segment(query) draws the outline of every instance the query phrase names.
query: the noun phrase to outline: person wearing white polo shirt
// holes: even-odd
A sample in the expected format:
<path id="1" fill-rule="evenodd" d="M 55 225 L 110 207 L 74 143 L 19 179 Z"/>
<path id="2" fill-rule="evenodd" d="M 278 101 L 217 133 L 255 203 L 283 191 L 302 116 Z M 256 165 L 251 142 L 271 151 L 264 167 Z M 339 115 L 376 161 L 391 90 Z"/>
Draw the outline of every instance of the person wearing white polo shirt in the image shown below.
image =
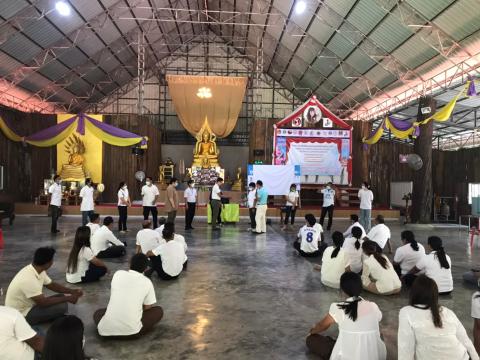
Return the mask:
<path id="1" fill-rule="evenodd" d="M 193 230 L 192 224 L 195 214 L 197 199 L 197 191 L 194 185 L 195 185 L 193 180 L 188 180 L 188 188 L 184 191 L 184 195 L 186 207 L 185 224 L 185 230 Z"/>
<path id="2" fill-rule="evenodd" d="M 323 252 L 326 247 L 323 243 L 323 229 L 321 225 L 316 222 L 316 217 L 312 214 L 306 214 L 305 216 L 306 224 L 299 230 L 296 241 L 294 242 L 293 247 L 298 251 L 301 256 L 308 257 L 314 257 L 321 256 Z M 321 248 L 319 245 L 322 243 Z"/>
<path id="3" fill-rule="evenodd" d="M 92 181 L 89 177 L 85 181 L 85 185 L 80 191 L 79 195 L 82 200 L 81 203 L 80 208 L 82 215 L 82 225 L 85 226 L 88 222 L 90 215 L 94 213 L 94 198 L 93 200 L 94 189 L 92 185 Z"/>
<path id="4" fill-rule="evenodd" d="M 117 196 L 118 200 L 117 205 L 119 217 L 118 229 L 120 233 L 124 233 L 128 231 L 127 226 L 128 211 L 128 207 L 131 206 L 131 202 L 127 185 L 123 180 L 118 187 Z"/>
<path id="5" fill-rule="evenodd" d="M 351 214 L 350 217 L 351 224 L 343 234 L 345 238 L 351 237 L 352 235 L 352 231 L 353 227 L 358 227 L 362 230 L 362 234 L 361 239 L 363 239 L 366 235 L 365 229 L 363 227 L 359 222 L 359 220 L 358 215 L 354 214 Z"/>
<path id="6" fill-rule="evenodd" d="M 388 245 L 388 250 L 390 254 L 392 253 L 391 242 L 390 244 L 391 233 L 390 229 L 385 225 L 384 217 L 382 215 L 378 215 L 375 220 L 376 224 L 367 234 L 367 238 L 375 242 L 379 245 L 382 250 Z"/>
<path id="7" fill-rule="evenodd" d="M 113 228 L 113 218 L 109 216 L 106 216 L 103 222 L 103 226 L 94 233 L 91 239 L 91 248 L 94 254 L 98 258 L 114 258 L 123 256 L 126 254 L 125 243 L 123 243 L 118 239 L 116 238 L 111 229 Z"/>
<path id="8" fill-rule="evenodd" d="M 49 188 L 48 192 L 50 195 L 50 206 L 52 222 L 51 223 L 51 233 L 54 234 L 58 233 L 57 224 L 61 209 L 62 194 L 61 179 L 59 175 L 54 175 L 54 182 Z"/>
<path id="9" fill-rule="evenodd" d="M 16 309 L 25 316 L 27 321 L 30 325 L 34 325 L 45 322 L 51 321 L 64 315 L 68 309 L 67 302 L 75 304 L 84 293 L 80 290 L 68 288 L 52 281 L 48 276 L 46 272 L 52 265 L 55 251 L 52 247 L 41 247 L 36 250 L 34 256 L 32 264 L 28 265 L 17 273 L 9 285 L 7 291 L 5 301 L 5 305 Z M 45 296 L 43 293 L 43 286 L 58 294 L 51 296 Z"/>
<path id="10" fill-rule="evenodd" d="M 44 338 L 36 333 L 30 326 L 22 314 L 17 310 L 13 308 L 4 306 L 0 306 L 0 359 L 5 360 L 33 360 L 35 356 L 35 352 L 40 353 L 42 352 L 44 343 Z"/>
<path id="11" fill-rule="evenodd" d="M 152 330 L 155 325 L 163 318 L 163 309 L 159 306 L 155 306 L 156 300 L 155 291 L 151 280 L 143 274 L 147 268 L 148 263 L 148 259 L 145 254 L 138 253 L 131 258 L 129 271 L 119 270 L 114 274 L 111 284 L 110 298 L 106 309 L 100 309 L 95 312 L 93 316 L 99 335 L 103 337 L 130 338 L 138 338 Z"/>
<path id="12" fill-rule="evenodd" d="M 373 193 L 370 188 L 367 182 L 363 182 L 361 188 L 358 193 L 358 197 L 360 200 L 360 222 L 365 230 L 368 232 L 371 227 L 371 217 L 372 203 L 374 198 Z"/>
<path id="13" fill-rule="evenodd" d="M 218 221 L 220 220 L 218 220 L 222 205 L 221 200 L 222 193 L 221 186 L 223 183 L 223 179 L 220 177 L 218 177 L 215 185 L 213 186 L 211 194 L 211 200 L 212 222 L 212 230 L 219 230 Z"/>
<path id="14" fill-rule="evenodd" d="M 90 220 L 90 222 L 85 225 L 90 228 L 91 232 L 91 237 L 99 228 L 100 230 L 100 223 L 99 225 L 100 220 L 100 216 L 98 213 L 94 213 L 89 216 Z"/>
<path id="15" fill-rule="evenodd" d="M 171 280 L 176 279 L 187 266 L 186 245 L 183 238 L 175 238 L 174 227 L 172 223 L 166 223 L 163 232 L 163 237 L 167 243 L 161 245 L 146 254 L 150 259 L 152 266 L 146 273 L 146 276 L 150 276 L 155 270 L 159 277 L 164 280 Z"/>
<path id="16" fill-rule="evenodd" d="M 136 238 L 136 253 L 140 253 L 147 254 L 147 252 L 156 248 L 160 245 L 166 243 L 166 242 L 156 230 L 151 229 L 151 220 L 144 220 L 142 224 L 143 229 L 138 232 Z"/>
<path id="17" fill-rule="evenodd" d="M 336 193 L 331 182 L 328 182 L 325 187 L 325 188 L 320 191 L 323 195 L 323 202 L 320 220 L 320 225 L 323 227 L 325 217 L 328 212 L 328 219 L 327 230 L 330 230 L 332 225 L 334 208 L 335 198 Z"/>
<path id="18" fill-rule="evenodd" d="M 153 184 L 151 177 L 146 177 L 146 184 L 142 187 L 141 192 L 142 198 L 143 212 L 144 220 L 148 220 L 150 212 L 152 215 L 153 227 L 157 228 L 158 225 L 157 220 L 158 213 L 156 204 L 158 199 L 159 193 L 157 186 Z"/>
<path id="19" fill-rule="evenodd" d="M 157 233 L 158 232 L 161 237 L 162 237 L 163 230 L 166 223 L 166 218 L 164 217 L 160 217 L 158 220 L 158 227 L 154 229 Z"/>

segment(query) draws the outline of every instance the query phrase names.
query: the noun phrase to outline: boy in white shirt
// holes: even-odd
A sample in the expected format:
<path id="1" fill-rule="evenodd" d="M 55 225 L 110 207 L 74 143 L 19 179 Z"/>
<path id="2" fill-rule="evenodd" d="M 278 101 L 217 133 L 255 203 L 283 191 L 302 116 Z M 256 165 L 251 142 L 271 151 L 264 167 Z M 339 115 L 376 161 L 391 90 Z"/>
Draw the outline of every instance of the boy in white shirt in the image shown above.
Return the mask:
<path id="1" fill-rule="evenodd" d="M 363 239 L 366 235 L 365 229 L 363 227 L 360 223 L 359 220 L 358 215 L 354 214 L 351 214 L 350 217 L 351 224 L 348 228 L 343 234 L 345 238 L 353 237 L 352 236 L 352 230 L 354 227 L 358 227 L 362 230 L 362 234 L 361 239 Z"/>
<path id="2" fill-rule="evenodd" d="M 85 185 L 80 191 L 79 196 L 82 200 L 81 203 L 80 208 L 82 215 L 82 226 L 85 226 L 88 222 L 89 216 L 93 214 L 94 210 L 94 199 L 93 197 L 94 193 L 94 189 L 92 185 L 92 181 L 89 177 L 85 181 Z"/>
<path id="3" fill-rule="evenodd" d="M 306 214 L 305 216 L 306 224 L 300 229 L 298 233 L 297 238 L 293 245 L 300 255 L 306 257 L 313 257 L 322 256 L 323 252 L 327 246 L 323 243 L 323 229 L 321 225 L 317 223 L 314 214 Z"/>
<path id="4" fill-rule="evenodd" d="M 49 188 L 48 192 L 50 196 L 50 205 L 49 205 L 51 212 L 51 216 L 52 220 L 51 225 L 51 233 L 56 235 L 59 231 L 57 228 L 57 222 L 60 215 L 62 198 L 62 194 L 61 179 L 59 175 L 54 175 L 54 182 Z"/>
<path id="5" fill-rule="evenodd" d="M 294 225 L 296 211 L 300 204 L 300 195 L 297 189 L 296 184 L 291 184 L 290 188 L 289 193 L 285 195 L 286 204 L 285 205 L 285 216 L 283 230 L 286 230 L 288 226 L 289 216 L 291 219 L 291 225 Z"/>
<path id="6" fill-rule="evenodd" d="M 152 219 L 154 228 L 157 228 L 158 224 L 157 223 L 158 210 L 157 209 L 157 202 L 159 194 L 159 191 L 156 185 L 153 185 L 152 178 L 150 177 L 146 177 L 146 184 L 142 187 L 141 192 L 142 198 L 143 212 L 144 220 L 148 220 L 149 214 L 152 213 Z"/>
<path id="7" fill-rule="evenodd" d="M 390 241 L 391 235 L 390 229 L 385 225 L 384 217 L 382 215 L 378 215 L 375 220 L 376 224 L 367 234 L 367 238 L 375 242 L 379 245 L 382 250 L 385 248 L 385 245 L 388 245 L 389 254 L 392 254 L 392 250 Z"/>
<path id="8" fill-rule="evenodd" d="M 91 232 L 91 237 L 99 228 L 100 230 L 100 216 L 98 213 L 94 213 L 89 216 L 90 220 L 90 222 L 85 225 L 90 228 Z"/>
<path id="9" fill-rule="evenodd" d="M 188 180 L 188 188 L 184 192 L 185 204 L 186 208 L 185 221 L 186 222 L 185 226 L 185 230 L 193 230 L 192 224 L 195 214 L 197 199 L 197 191 L 194 185 L 195 185 L 193 180 Z"/>
<path id="10" fill-rule="evenodd" d="M 255 201 L 256 197 L 256 186 L 254 182 L 250 182 L 252 183 L 249 183 L 249 188 L 247 196 L 247 203 L 249 211 L 250 223 L 250 228 L 246 231 L 252 231 L 257 228 L 256 227 L 256 223 L 255 219 L 256 213 Z"/>
<path id="11" fill-rule="evenodd" d="M 323 195 L 323 202 L 321 214 L 320 219 L 320 225 L 323 226 L 324 220 L 327 213 L 328 213 L 328 219 L 327 230 L 330 230 L 332 225 L 334 208 L 335 200 L 335 195 L 336 193 L 331 182 L 328 182 L 325 187 L 325 188 L 320 191 Z"/>
<path id="12" fill-rule="evenodd" d="M 143 229 L 138 232 L 136 238 L 136 253 L 141 253 L 145 254 L 149 251 L 154 249 L 160 245 L 165 243 L 165 242 L 159 233 L 155 230 L 151 229 L 151 221 L 145 219 L 142 224 Z"/>
<path id="13" fill-rule="evenodd" d="M 124 339 L 134 338 L 138 338 L 152 330 L 155 324 L 159 322 L 163 316 L 163 309 L 159 306 L 155 306 L 156 300 L 155 291 L 151 280 L 143 275 L 148 265 L 148 260 L 146 255 L 140 253 L 135 255 L 131 258 L 130 271 L 120 270 L 115 273 L 112 279 L 110 297 L 107 308 L 101 309 L 95 312 L 93 317 L 98 330 L 99 335 L 105 337 L 112 337 Z"/>
<path id="14" fill-rule="evenodd" d="M 123 243 L 117 239 L 111 230 L 113 227 L 113 217 L 107 216 L 103 222 L 103 226 L 98 229 L 93 235 L 91 239 L 91 248 L 95 256 L 99 258 L 114 258 L 123 256 L 126 254 L 125 243 Z"/>

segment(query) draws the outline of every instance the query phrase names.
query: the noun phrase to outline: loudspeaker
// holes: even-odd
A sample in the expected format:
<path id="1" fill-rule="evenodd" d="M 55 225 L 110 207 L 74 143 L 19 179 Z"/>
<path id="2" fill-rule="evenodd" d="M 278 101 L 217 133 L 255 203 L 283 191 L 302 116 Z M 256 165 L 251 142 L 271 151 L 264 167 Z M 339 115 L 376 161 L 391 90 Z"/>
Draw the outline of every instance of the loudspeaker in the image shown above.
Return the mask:
<path id="1" fill-rule="evenodd" d="M 143 155 L 145 151 L 139 147 L 132 147 L 132 154 L 136 156 L 141 156 Z"/>
<path id="2" fill-rule="evenodd" d="M 253 153 L 255 157 L 256 156 L 264 156 L 265 152 L 263 149 L 254 149 Z"/>

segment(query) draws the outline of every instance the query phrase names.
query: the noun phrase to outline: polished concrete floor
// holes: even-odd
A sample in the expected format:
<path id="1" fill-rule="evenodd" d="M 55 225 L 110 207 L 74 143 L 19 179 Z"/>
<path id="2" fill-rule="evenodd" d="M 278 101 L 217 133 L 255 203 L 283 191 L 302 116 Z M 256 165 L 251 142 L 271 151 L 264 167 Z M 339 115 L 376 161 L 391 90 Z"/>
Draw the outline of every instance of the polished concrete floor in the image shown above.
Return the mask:
<path id="1" fill-rule="evenodd" d="M 165 316 L 154 332 L 142 339 L 134 341 L 104 341 L 97 337 L 92 318 L 95 309 L 106 306 L 109 295 L 109 283 L 114 271 L 98 283 L 83 285 L 85 294 L 75 306 L 70 306 L 70 312 L 77 315 L 86 323 L 86 353 L 102 360 L 117 359 L 315 359 L 305 351 L 304 340 L 309 328 L 326 313 L 331 302 L 340 299 L 340 291 L 324 287 L 320 281 L 320 274 L 312 269 L 314 261 L 308 261 L 296 255 L 291 246 L 295 232 L 283 233 L 277 224 L 269 226 L 267 235 L 253 236 L 248 233 L 246 220 L 235 226 L 227 226 L 217 233 L 212 233 L 205 223 L 205 219 L 198 219 L 193 232 L 185 234 L 189 248 L 189 268 L 176 282 L 163 282 L 154 276 L 153 280 L 158 302 L 164 308 Z M 49 234 L 49 218 L 37 216 L 19 216 L 12 227 L 4 226 L 5 249 L 0 251 L 0 286 L 3 290 L 0 303 L 4 303 L 4 294 L 11 279 L 20 268 L 29 263 L 35 247 L 51 245 L 57 249 L 56 261 L 49 274 L 54 279 L 63 283 L 67 257 L 80 217 L 65 217 L 60 220 L 61 233 L 54 238 Z M 462 285 L 461 274 L 475 265 L 480 265 L 480 248 L 469 252 L 467 232 L 452 228 L 434 228 L 430 226 L 412 226 L 419 240 L 425 244 L 428 235 L 437 234 L 443 238 L 447 252 L 452 257 L 455 288 L 453 295 L 442 300 L 442 304 L 455 311 L 471 336 L 470 300 L 473 289 Z M 389 359 L 396 359 L 396 336 L 399 309 L 407 303 L 407 293 L 391 297 L 382 297 L 364 294 L 367 299 L 377 302 L 383 313 L 381 327 L 387 346 Z M 135 234 L 141 222 L 141 218 L 130 218 L 129 223 L 131 231 L 126 236 L 129 255 L 133 254 Z M 397 222 L 390 222 L 395 247 L 399 245 L 399 232 L 406 228 Z M 107 262 L 111 270 L 126 269 L 128 265 L 126 260 Z M 343 230 L 347 224 L 346 220 L 337 220 L 332 228 Z M 183 219 L 177 219 L 177 225 L 183 234 Z M 336 328 L 331 328 L 328 332 L 336 336 Z"/>

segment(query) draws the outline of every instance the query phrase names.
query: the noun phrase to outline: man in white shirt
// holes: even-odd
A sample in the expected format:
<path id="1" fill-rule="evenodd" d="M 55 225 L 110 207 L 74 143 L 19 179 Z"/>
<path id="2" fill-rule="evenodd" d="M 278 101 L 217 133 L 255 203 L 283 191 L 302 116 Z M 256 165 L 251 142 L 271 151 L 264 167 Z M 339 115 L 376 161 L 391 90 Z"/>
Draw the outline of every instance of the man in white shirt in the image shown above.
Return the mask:
<path id="1" fill-rule="evenodd" d="M 152 215 L 153 227 L 157 228 L 158 224 L 157 219 L 158 213 L 156 204 L 158 199 L 159 193 L 157 186 L 153 184 L 151 177 L 146 177 L 146 185 L 143 186 L 141 190 L 142 199 L 143 211 L 144 220 L 148 220 L 150 212 Z"/>
<path id="2" fill-rule="evenodd" d="M 186 207 L 185 222 L 185 230 L 193 230 L 192 224 L 195 214 L 197 199 L 197 191 L 195 188 L 193 180 L 188 180 L 188 188 L 184 192 L 185 203 Z"/>
<path id="3" fill-rule="evenodd" d="M 37 248 L 35 252 L 32 264 L 28 265 L 17 273 L 9 285 L 6 296 L 5 305 L 18 310 L 26 319 L 29 324 L 33 325 L 54 320 L 59 317 L 64 316 L 68 309 L 67 302 L 74 304 L 84 293 L 80 290 L 65 287 L 51 280 L 48 276 L 46 272 L 52 265 L 55 252 L 54 248 L 48 247 Z M 43 286 L 58 294 L 46 297 L 43 293 Z"/>
<path id="4" fill-rule="evenodd" d="M 162 237 L 163 230 L 166 223 L 166 218 L 164 217 L 160 217 L 158 220 L 158 227 L 154 229 L 155 231 L 159 233 L 160 237 Z"/>
<path id="5" fill-rule="evenodd" d="M 54 175 L 54 183 L 50 186 L 48 191 L 50 195 L 50 206 L 52 222 L 51 223 L 51 234 L 56 234 L 60 231 L 57 229 L 57 222 L 60 215 L 61 208 L 62 194 L 61 179 L 59 175 Z"/>
<path id="6" fill-rule="evenodd" d="M 125 244 L 116 238 L 111 229 L 113 228 L 113 218 L 109 216 L 106 216 L 103 222 L 103 226 L 94 233 L 91 238 L 91 248 L 94 254 L 98 258 L 114 258 L 124 256 L 126 253 Z"/>
<path id="7" fill-rule="evenodd" d="M 325 217 L 328 212 L 328 219 L 327 230 L 331 229 L 333 217 L 335 198 L 336 193 L 331 182 L 330 182 L 320 191 L 323 195 L 323 202 L 321 214 L 320 219 L 320 225 L 323 227 Z"/>
<path id="8" fill-rule="evenodd" d="M 147 267 L 148 261 L 147 257 L 141 253 L 137 253 L 131 259 L 129 271 L 119 270 L 115 273 L 112 279 L 110 297 L 107 308 L 101 309 L 96 311 L 93 316 L 99 335 L 105 337 L 115 337 L 124 339 L 129 338 L 138 338 L 152 330 L 155 325 L 163 318 L 163 309 L 159 306 L 154 306 L 156 302 L 155 291 L 151 280 L 144 276 L 143 274 Z"/>
<path id="9" fill-rule="evenodd" d="M 223 179 L 220 177 L 218 177 L 215 185 L 213 186 L 211 194 L 211 201 L 210 206 L 211 204 L 212 220 L 212 230 L 219 230 L 219 226 L 218 220 L 222 204 L 221 202 L 222 192 L 221 187 L 223 183 Z"/>
<path id="10" fill-rule="evenodd" d="M 256 227 L 256 223 L 255 219 L 256 213 L 255 201 L 256 197 L 256 186 L 254 182 L 250 182 L 249 184 L 249 188 L 247 196 L 247 201 L 249 210 L 250 224 L 250 228 L 246 231 L 252 231 L 257 228 Z"/>
<path id="11" fill-rule="evenodd" d="M 89 216 L 90 220 L 86 225 L 87 226 L 90 228 L 91 232 L 90 231 L 91 237 L 100 227 L 100 216 L 98 213 L 94 213 Z"/>
<path id="12" fill-rule="evenodd" d="M 358 197 L 360 200 L 360 222 L 365 230 L 368 232 L 371 227 L 371 217 L 372 203 L 374 198 L 373 193 L 370 189 L 367 182 L 363 182 L 361 188 L 358 193 Z"/>
<path id="13" fill-rule="evenodd" d="M 315 257 L 322 256 L 323 252 L 327 246 L 323 241 L 323 229 L 321 225 L 317 223 L 314 214 L 306 214 L 305 216 L 306 224 L 299 230 L 296 241 L 294 242 L 293 247 L 298 251 L 301 256 L 308 257 Z"/>
<path id="14" fill-rule="evenodd" d="M 16 309 L 4 306 L 0 306 L 0 359 L 7 360 L 34 360 L 35 352 L 41 353 L 43 349 L 44 339 L 33 330 L 27 322 L 22 314 Z"/>
<path id="15" fill-rule="evenodd" d="M 82 225 L 85 226 L 88 222 L 89 216 L 93 214 L 94 210 L 94 201 L 93 197 L 94 193 L 94 189 L 92 185 L 92 181 L 89 177 L 85 181 L 85 185 L 80 191 L 79 195 L 82 199 L 81 203 L 80 208 L 82 215 Z"/>
<path id="16" fill-rule="evenodd" d="M 366 235 L 365 229 L 363 227 L 359 222 L 359 220 L 358 215 L 354 214 L 351 214 L 350 217 L 351 224 L 348 228 L 343 234 L 345 238 L 353 237 L 352 236 L 352 230 L 354 227 L 358 227 L 362 230 L 362 234 L 361 238 L 363 239 Z"/>
<path id="17" fill-rule="evenodd" d="M 138 232 L 136 238 L 136 253 L 141 253 L 145 254 L 149 251 L 154 249 L 160 245 L 165 243 L 165 240 L 161 236 L 156 230 L 151 229 L 151 220 L 144 220 L 142 224 L 143 229 Z"/>
<path id="18" fill-rule="evenodd" d="M 367 238 L 373 241 L 379 245 L 382 250 L 385 248 L 385 245 L 388 245 L 388 249 L 390 254 L 392 253 L 391 243 L 390 242 L 391 234 L 390 229 L 386 226 L 384 222 L 384 218 L 382 215 L 378 215 L 375 220 L 377 224 L 367 233 Z"/>

